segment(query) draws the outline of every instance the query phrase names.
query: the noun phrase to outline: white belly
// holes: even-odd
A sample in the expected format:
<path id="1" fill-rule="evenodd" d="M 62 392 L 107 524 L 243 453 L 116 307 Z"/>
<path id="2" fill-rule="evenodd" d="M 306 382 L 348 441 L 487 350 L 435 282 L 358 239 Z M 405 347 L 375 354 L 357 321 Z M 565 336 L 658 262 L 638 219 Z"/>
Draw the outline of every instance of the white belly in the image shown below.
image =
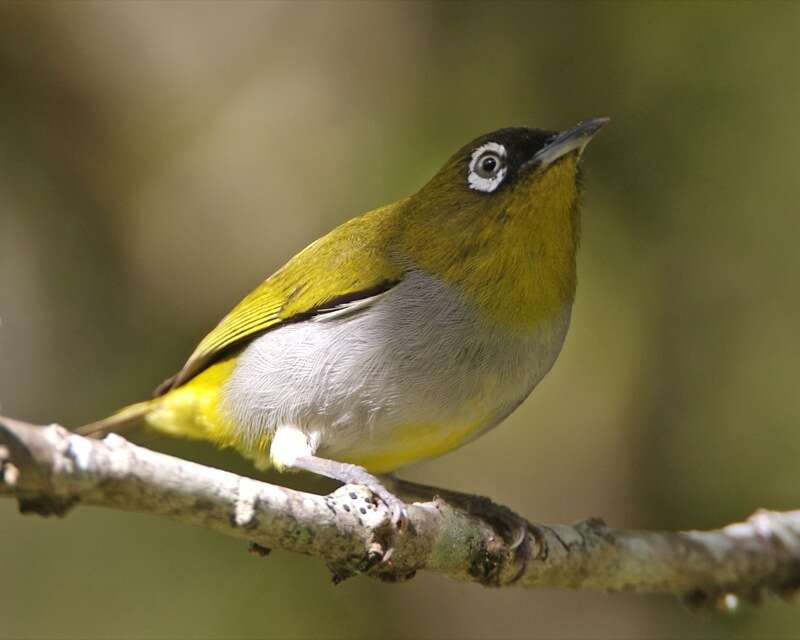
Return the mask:
<path id="1" fill-rule="evenodd" d="M 442 454 L 497 424 L 522 402 L 552 366 L 563 344 L 571 310 L 566 307 L 559 316 L 526 333 L 513 335 L 490 329 L 473 307 L 452 287 L 421 271 L 409 272 L 402 282 L 364 308 L 282 326 L 254 340 L 242 353 L 223 393 L 223 409 L 234 419 L 245 442 L 254 442 L 281 426 L 294 426 L 313 436 L 320 456 L 364 464 L 378 471 L 386 471 L 419 458 Z"/>

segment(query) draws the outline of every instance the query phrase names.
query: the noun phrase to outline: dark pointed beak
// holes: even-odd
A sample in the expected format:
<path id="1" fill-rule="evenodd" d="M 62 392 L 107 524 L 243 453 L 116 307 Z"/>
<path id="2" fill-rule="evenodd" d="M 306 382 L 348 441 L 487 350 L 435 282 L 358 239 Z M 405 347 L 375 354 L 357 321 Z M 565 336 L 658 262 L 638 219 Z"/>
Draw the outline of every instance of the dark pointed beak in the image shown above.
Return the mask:
<path id="1" fill-rule="evenodd" d="M 580 156 L 585 147 L 600 129 L 609 122 L 610 118 L 606 117 L 597 117 L 580 123 L 574 127 L 558 134 L 553 138 L 525 164 L 547 166 L 569 153 L 576 150 Z"/>

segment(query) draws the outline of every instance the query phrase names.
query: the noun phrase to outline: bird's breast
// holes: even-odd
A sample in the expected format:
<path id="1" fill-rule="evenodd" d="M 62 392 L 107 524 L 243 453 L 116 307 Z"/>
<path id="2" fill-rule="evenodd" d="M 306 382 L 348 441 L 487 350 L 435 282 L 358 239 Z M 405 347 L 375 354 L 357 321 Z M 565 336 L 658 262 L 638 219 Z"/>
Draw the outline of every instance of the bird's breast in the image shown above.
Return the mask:
<path id="1" fill-rule="evenodd" d="M 240 355 L 222 393 L 222 405 L 245 448 L 261 441 L 280 425 L 291 425 L 319 434 L 319 455 L 362 464 L 374 472 L 388 471 L 418 459 L 438 455 L 456 447 L 503 420 L 525 398 L 553 365 L 564 339 L 570 316 L 569 306 L 523 331 L 491 326 L 457 288 L 422 271 L 411 271 L 392 289 L 356 309 L 279 327 L 255 339 Z"/>

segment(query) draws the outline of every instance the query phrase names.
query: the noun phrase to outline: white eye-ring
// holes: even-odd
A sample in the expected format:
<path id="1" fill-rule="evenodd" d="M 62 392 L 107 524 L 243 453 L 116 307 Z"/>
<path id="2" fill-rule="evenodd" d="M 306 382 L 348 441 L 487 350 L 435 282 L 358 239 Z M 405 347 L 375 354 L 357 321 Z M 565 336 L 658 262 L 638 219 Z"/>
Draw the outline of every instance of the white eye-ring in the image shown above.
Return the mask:
<path id="1" fill-rule="evenodd" d="M 507 154 L 505 147 L 497 142 L 489 142 L 482 145 L 473 151 L 469 165 L 468 184 L 471 189 L 489 193 L 493 192 L 501 183 L 505 177 L 507 172 L 506 158 Z"/>

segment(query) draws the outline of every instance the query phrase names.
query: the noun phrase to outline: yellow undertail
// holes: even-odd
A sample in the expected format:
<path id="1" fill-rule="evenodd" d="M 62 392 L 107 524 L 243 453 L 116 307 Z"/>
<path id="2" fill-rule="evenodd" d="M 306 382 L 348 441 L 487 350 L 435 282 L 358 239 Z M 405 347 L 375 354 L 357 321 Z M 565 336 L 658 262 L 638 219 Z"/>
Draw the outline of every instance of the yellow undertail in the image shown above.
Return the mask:
<path id="1" fill-rule="evenodd" d="M 208 440 L 220 447 L 235 447 L 261 467 L 267 464 L 268 439 L 247 446 L 237 438 L 237 431 L 220 409 L 220 400 L 222 388 L 232 372 L 236 358 L 231 357 L 212 365 L 185 384 L 160 397 L 130 405 L 102 420 L 81 427 L 76 431 L 83 435 L 98 437 L 111 432 L 122 432 L 137 426 L 144 426 L 164 435 L 193 439 Z"/>

